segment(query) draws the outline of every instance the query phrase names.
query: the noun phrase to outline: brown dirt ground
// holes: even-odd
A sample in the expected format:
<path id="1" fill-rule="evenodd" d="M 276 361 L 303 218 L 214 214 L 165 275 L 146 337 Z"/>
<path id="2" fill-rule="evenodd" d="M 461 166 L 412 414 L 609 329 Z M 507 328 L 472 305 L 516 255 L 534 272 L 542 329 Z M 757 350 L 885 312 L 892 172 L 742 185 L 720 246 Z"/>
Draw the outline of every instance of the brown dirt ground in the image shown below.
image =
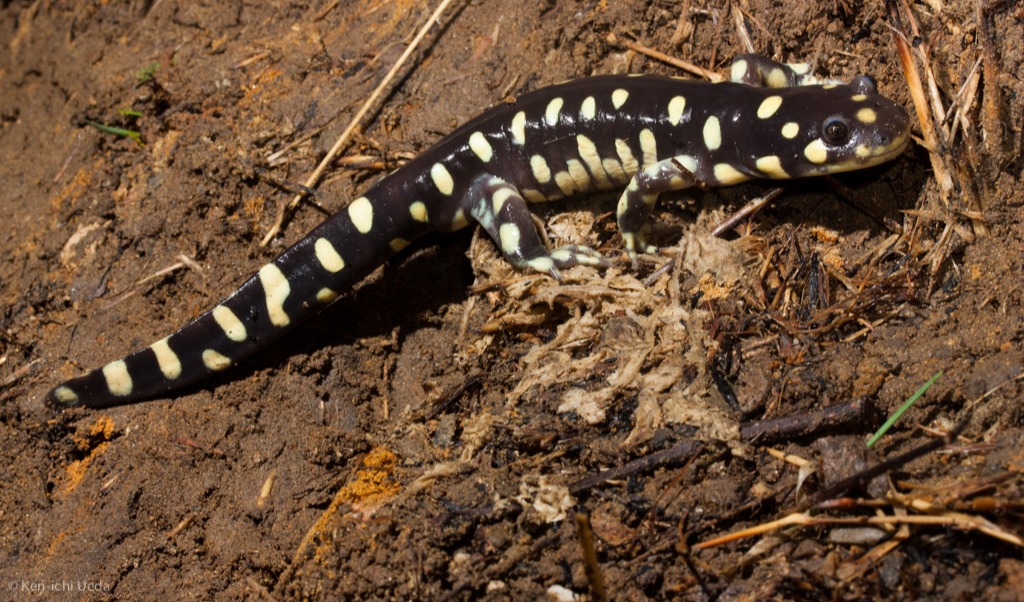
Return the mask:
<path id="1" fill-rule="evenodd" d="M 432 3 L 389 0 L 248 3 L 13 0 L 0 7 L 0 199 L 11 224 L 2 233 L 0 364 L 0 576 L 9 599 L 63 599 L 68 588 L 82 599 L 539 599 L 563 589 L 592 596 L 573 512 L 589 516 L 601 576 L 611 599 L 1023 599 L 1023 549 L 993 534 L 1021 535 L 1024 444 L 1021 373 L 1024 369 L 1024 198 L 1021 124 L 1024 20 L 1019 3 L 996 1 L 983 13 L 967 0 L 912 2 L 940 100 L 948 107 L 982 56 L 980 85 L 961 95 L 968 107 L 938 159 L 952 164 L 954 186 L 946 206 L 928 152 L 918 145 L 890 165 L 828 181 L 794 183 L 775 204 L 724 242 L 708 236 L 708 226 L 766 188 L 754 185 L 668 199 L 658 207 L 665 257 L 645 262 L 640 271 L 574 269 L 563 284 L 513 272 L 468 234 L 438 237 L 399 257 L 347 298 L 250 363 L 178 397 L 108 410 L 55 412 L 42 403 L 52 385 L 151 342 L 210 306 L 324 215 L 304 206 L 269 249 L 258 245 L 288 194 L 269 181 L 303 182 L 433 8 Z M 883 4 L 871 0 L 621 1 L 487 0 L 455 4 L 347 156 L 367 159 L 334 168 L 319 187 L 320 203 L 334 211 L 380 174 L 495 102 L 563 79 L 607 72 L 679 72 L 605 41 L 610 32 L 721 72 L 743 47 L 738 31 L 746 29 L 757 51 L 786 60 L 808 60 L 825 76 L 874 75 L 886 94 L 912 107 Z M 846 475 L 942 438 L 963 421 L 961 437 L 870 482 L 826 493 L 847 503 L 814 513 L 824 518 L 925 517 L 910 501 L 935 503 L 936 524 L 796 526 L 701 550 L 694 544 L 782 517 Z M 608 198 L 542 208 L 552 235 L 618 249 Z M 795 416 L 854 399 L 868 407 L 851 425 L 753 441 L 740 427 L 762 419 Z M 864 438 L 939 369 L 945 374 L 874 449 L 865 452 Z M 84 125 L 87 119 L 139 130 L 145 146 Z M 573 486 L 601 470 L 629 465 L 624 475 L 589 486 Z M 673 254 L 679 265 L 647 286 L 639 282 Z M 690 441 L 702 444 L 695 454 L 670 453 Z M 196 266 L 168 270 L 186 256 Z"/>

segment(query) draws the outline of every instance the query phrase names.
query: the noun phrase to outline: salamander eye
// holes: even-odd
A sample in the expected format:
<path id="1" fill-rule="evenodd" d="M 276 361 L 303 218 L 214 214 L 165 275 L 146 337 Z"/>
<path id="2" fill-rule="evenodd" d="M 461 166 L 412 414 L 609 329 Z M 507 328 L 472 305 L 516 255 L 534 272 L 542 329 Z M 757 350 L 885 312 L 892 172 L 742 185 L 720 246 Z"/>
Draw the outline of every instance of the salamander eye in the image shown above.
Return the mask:
<path id="1" fill-rule="evenodd" d="M 822 129 L 822 133 L 826 141 L 832 144 L 838 145 L 846 142 L 849 137 L 849 128 L 845 120 L 837 117 L 833 117 L 826 120 L 823 124 Z"/>

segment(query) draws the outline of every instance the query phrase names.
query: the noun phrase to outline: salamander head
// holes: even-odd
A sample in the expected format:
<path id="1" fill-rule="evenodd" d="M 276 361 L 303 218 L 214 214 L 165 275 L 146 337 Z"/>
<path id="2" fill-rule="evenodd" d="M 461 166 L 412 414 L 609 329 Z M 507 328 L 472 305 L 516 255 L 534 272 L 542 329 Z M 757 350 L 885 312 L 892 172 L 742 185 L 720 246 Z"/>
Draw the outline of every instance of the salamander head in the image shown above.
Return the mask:
<path id="1" fill-rule="evenodd" d="M 749 119 L 754 139 L 763 141 L 757 156 L 744 149 L 740 161 L 755 174 L 774 179 L 814 176 L 861 169 L 889 161 L 901 154 L 909 141 L 910 120 L 903 107 L 878 94 L 873 79 L 861 75 L 847 85 L 805 86 L 766 91 L 757 109 L 756 118 Z"/>

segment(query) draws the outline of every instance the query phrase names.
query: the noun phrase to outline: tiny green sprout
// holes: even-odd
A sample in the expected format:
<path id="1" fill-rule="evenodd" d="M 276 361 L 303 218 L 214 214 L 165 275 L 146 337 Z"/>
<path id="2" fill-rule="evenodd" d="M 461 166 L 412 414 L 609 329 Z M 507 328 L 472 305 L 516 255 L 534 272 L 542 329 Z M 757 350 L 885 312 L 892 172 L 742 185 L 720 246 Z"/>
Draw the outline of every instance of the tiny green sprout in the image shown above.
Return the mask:
<path id="1" fill-rule="evenodd" d="M 141 146 L 145 146 L 144 142 L 141 139 L 141 135 L 139 132 L 107 125 L 92 121 L 85 121 L 86 124 L 104 132 L 118 136 L 131 138 L 138 144 Z"/>
<path id="2" fill-rule="evenodd" d="M 138 118 L 143 116 L 142 112 L 134 109 L 128 108 L 125 108 L 117 110 L 122 116 Z"/>
<path id="3" fill-rule="evenodd" d="M 886 421 L 866 443 L 868 448 L 872 447 L 902 416 L 943 374 L 941 370 L 933 376 L 902 404 L 900 408 Z"/>
<path id="4" fill-rule="evenodd" d="M 150 81 L 156 72 L 160 67 L 160 62 L 153 62 L 135 72 L 134 76 L 140 83 Z"/>

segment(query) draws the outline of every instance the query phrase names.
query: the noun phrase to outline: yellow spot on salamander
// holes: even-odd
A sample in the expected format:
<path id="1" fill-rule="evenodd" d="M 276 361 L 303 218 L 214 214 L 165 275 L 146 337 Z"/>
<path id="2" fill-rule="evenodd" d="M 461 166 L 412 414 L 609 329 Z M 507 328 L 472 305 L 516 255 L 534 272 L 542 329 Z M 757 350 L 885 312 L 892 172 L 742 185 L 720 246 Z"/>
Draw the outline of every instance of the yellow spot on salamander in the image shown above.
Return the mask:
<path id="1" fill-rule="evenodd" d="M 795 138 L 799 133 L 800 128 L 798 123 L 794 122 L 788 122 L 781 128 L 781 133 L 784 138 L 791 139 Z"/>
<path id="2" fill-rule="evenodd" d="M 784 71 L 780 68 L 774 68 L 769 73 L 766 79 L 768 87 L 775 88 L 783 88 L 788 86 L 787 78 Z"/>
<path id="3" fill-rule="evenodd" d="M 364 197 L 359 197 L 349 204 L 347 210 L 351 221 L 358 231 L 363 234 L 367 234 L 372 230 L 374 214 L 373 207 L 368 198 Z"/>
<path id="4" fill-rule="evenodd" d="M 774 115 L 780 107 L 782 103 L 782 96 L 774 95 L 764 99 L 757 110 L 757 116 L 761 119 L 767 119 Z"/>
<path id="5" fill-rule="evenodd" d="M 234 313 L 231 309 L 223 305 L 218 305 L 211 312 L 214 319 L 218 325 L 229 339 L 235 342 L 242 342 L 247 338 L 247 334 L 245 326 Z"/>
<path id="6" fill-rule="evenodd" d="M 492 196 L 492 210 L 495 215 L 500 213 L 506 201 L 511 197 L 515 196 L 515 192 L 511 188 L 503 187 L 494 192 Z"/>
<path id="7" fill-rule="evenodd" d="M 706 147 L 712 151 L 717 150 L 721 145 L 722 141 L 722 137 L 719 119 L 714 116 L 710 116 L 706 121 L 703 128 L 703 139 Z"/>
<path id="8" fill-rule="evenodd" d="M 639 165 L 630 147 L 626 141 L 622 139 L 615 139 L 616 151 L 622 164 L 624 170 L 629 177 L 633 177 L 639 169 Z"/>
<path id="9" fill-rule="evenodd" d="M 545 110 L 545 121 L 549 126 L 553 126 L 557 124 L 559 120 L 559 115 L 564 102 L 564 100 L 560 97 L 556 97 L 550 101 Z"/>
<path id="10" fill-rule="evenodd" d="M 820 139 L 816 139 L 807 145 L 804 150 L 804 155 L 811 163 L 820 164 L 824 164 L 828 159 L 828 151 L 824 144 Z"/>
<path id="11" fill-rule="evenodd" d="M 525 188 L 520 191 L 521 196 L 527 201 L 533 203 L 537 203 L 555 199 L 548 196 L 539 190 L 535 189 L 529 189 Z M 556 194 L 556 196 L 561 197 Z"/>
<path id="12" fill-rule="evenodd" d="M 674 96 L 669 102 L 668 107 L 668 115 L 670 124 L 674 126 L 678 125 L 685 110 L 686 104 L 686 99 L 682 96 Z"/>
<path id="13" fill-rule="evenodd" d="M 579 192 L 573 179 L 567 171 L 562 171 L 554 173 L 554 179 L 556 184 L 564 195 L 568 196 Z"/>
<path id="14" fill-rule="evenodd" d="M 787 67 L 797 75 L 801 76 L 806 75 L 810 72 L 810 64 L 806 63 L 788 63 Z"/>
<path id="15" fill-rule="evenodd" d="M 580 134 L 577 138 L 578 151 L 582 160 L 586 165 L 596 182 L 596 186 L 600 189 L 605 189 L 613 187 L 605 172 L 596 146 L 594 142 L 584 135 Z"/>
<path id="16" fill-rule="evenodd" d="M 730 79 L 734 82 L 742 82 L 748 71 L 748 64 L 746 60 L 737 60 L 732 63 L 730 74 Z"/>
<path id="17" fill-rule="evenodd" d="M 469 139 L 469 146 L 476 156 L 486 163 L 490 161 L 493 156 L 493 149 L 487 140 L 484 134 L 478 131 L 473 133 Z"/>
<path id="18" fill-rule="evenodd" d="M 207 349 L 202 352 L 202 360 L 205 366 L 212 371 L 221 371 L 231 366 L 233 362 L 227 357 L 213 349 Z"/>
<path id="19" fill-rule="evenodd" d="M 469 225 L 469 221 L 464 212 L 460 207 L 453 215 L 450 225 L 450 229 L 453 231 L 467 227 Z"/>
<path id="20" fill-rule="evenodd" d="M 714 166 L 714 177 L 721 185 L 731 185 L 751 179 L 748 176 L 740 172 L 730 164 L 724 163 L 719 163 Z"/>
<path id="21" fill-rule="evenodd" d="M 168 338 L 164 338 L 152 344 L 150 348 L 154 353 L 161 371 L 167 379 L 172 380 L 178 378 L 182 372 L 182 368 L 180 360 L 176 353 L 171 349 L 168 342 Z"/>
<path id="22" fill-rule="evenodd" d="M 621 108 L 627 100 L 629 96 L 628 90 L 623 89 L 616 89 L 612 94 L 612 102 L 615 109 Z"/>
<path id="23" fill-rule="evenodd" d="M 538 257 L 529 261 L 528 264 L 532 269 L 542 273 L 550 273 L 554 266 L 554 263 L 550 257 Z"/>
<path id="24" fill-rule="evenodd" d="M 425 204 L 421 201 L 416 201 L 409 205 L 410 216 L 416 221 L 422 223 L 428 223 L 428 216 Z"/>
<path id="25" fill-rule="evenodd" d="M 525 144 L 525 128 L 526 116 L 524 111 L 519 111 L 512 119 L 510 129 L 514 143 L 521 146 Z"/>
<path id="26" fill-rule="evenodd" d="M 317 292 L 316 297 L 317 301 L 325 304 L 330 302 L 337 298 L 340 294 L 327 287 L 321 289 Z"/>
<path id="27" fill-rule="evenodd" d="M 409 241 L 402 238 L 394 238 L 389 242 L 389 246 L 394 252 L 398 252 L 406 247 L 411 243 Z"/>
<path id="28" fill-rule="evenodd" d="M 77 394 L 67 386 L 58 386 L 53 392 L 54 397 L 62 404 L 67 405 L 76 404 L 79 399 Z"/>
<path id="29" fill-rule="evenodd" d="M 556 249 L 550 253 L 550 257 L 556 261 L 559 261 L 563 263 L 572 259 L 572 252 L 567 249 Z"/>
<path id="30" fill-rule="evenodd" d="M 543 156 L 538 154 L 532 156 L 530 159 L 530 164 L 533 175 L 537 182 L 542 185 L 550 182 L 552 175 L 549 167 Z"/>
<path id="31" fill-rule="evenodd" d="M 431 177 L 435 185 L 441 193 L 447 196 L 453 195 L 454 187 L 454 181 L 451 175 L 445 166 L 440 163 L 435 163 L 430 170 Z"/>
<path id="32" fill-rule="evenodd" d="M 284 274 L 277 265 L 272 263 L 264 265 L 259 271 L 258 276 L 264 291 L 268 315 L 273 325 L 280 327 L 288 326 L 290 319 L 283 306 L 290 293 L 290 285 Z"/>
<path id="33" fill-rule="evenodd" d="M 589 190 L 591 186 L 590 176 L 585 167 L 578 161 L 574 159 L 568 159 L 566 162 L 568 173 L 578 190 L 585 192 Z"/>
<path id="34" fill-rule="evenodd" d="M 133 381 L 126 364 L 124 360 L 118 360 L 105 365 L 102 369 L 102 373 L 105 379 L 109 392 L 116 396 L 125 396 L 130 394 L 133 389 Z"/>
<path id="35" fill-rule="evenodd" d="M 638 136 L 643 157 L 643 166 L 645 166 L 657 163 L 658 159 L 656 138 L 653 132 L 649 129 L 643 129 Z"/>
<path id="36" fill-rule="evenodd" d="M 624 185 L 629 181 L 630 177 L 625 172 L 621 163 L 617 160 L 613 158 L 603 158 L 601 164 L 601 165 L 606 173 L 619 185 Z"/>
<path id="37" fill-rule="evenodd" d="M 697 164 L 696 160 L 693 156 L 687 155 L 682 155 L 675 157 L 675 160 L 684 168 L 693 174 L 697 169 Z"/>
<path id="38" fill-rule="evenodd" d="M 564 263 L 570 261 L 573 257 L 573 253 L 568 249 L 563 248 L 561 249 L 557 249 L 551 252 L 549 255 L 551 259 Z"/>
<path id="39" fill-rule="evenodd" d="M 857 120 L 865 124 L 873 124 L 877 119 L 877 113 L 874 109 L 868 108 L 863 108 L 858 110 L 855 116 Z"/>
<path id="40" fill-rule="evenodd" d="M 334 273 L 338 272 L 345 267 L 345 262 L 332 243 L 325 238 L 320 237 L 316 240 L 314 245 L 315 255 L 322 266 L 328 271 Z"/>
<path id="41" fill-rule="evenodd" d="M 499 235 L 502 251 L 507 255 L 517 255 L 519 251 L 520 239 L 520 231 L 518 226 L 513 223 L 504 223 L 499 228 Z"/>
<path id="42" fill-rule="evenodd" d="M 782 168 L 780 157 L 772 155 L 758 158 L 755 163 L 756 167 L 760 172 L 773 179 L 785 179 L 789 178 L 789 174 Z"/>
<path id="43" fill-rule="evenodd" d="M 596 101 L 594 96 L 588 97 L 582 102 L 580 112 L 581 116 L 585 119 L 590 120 L 594 119 L 596 115 Z"/>

